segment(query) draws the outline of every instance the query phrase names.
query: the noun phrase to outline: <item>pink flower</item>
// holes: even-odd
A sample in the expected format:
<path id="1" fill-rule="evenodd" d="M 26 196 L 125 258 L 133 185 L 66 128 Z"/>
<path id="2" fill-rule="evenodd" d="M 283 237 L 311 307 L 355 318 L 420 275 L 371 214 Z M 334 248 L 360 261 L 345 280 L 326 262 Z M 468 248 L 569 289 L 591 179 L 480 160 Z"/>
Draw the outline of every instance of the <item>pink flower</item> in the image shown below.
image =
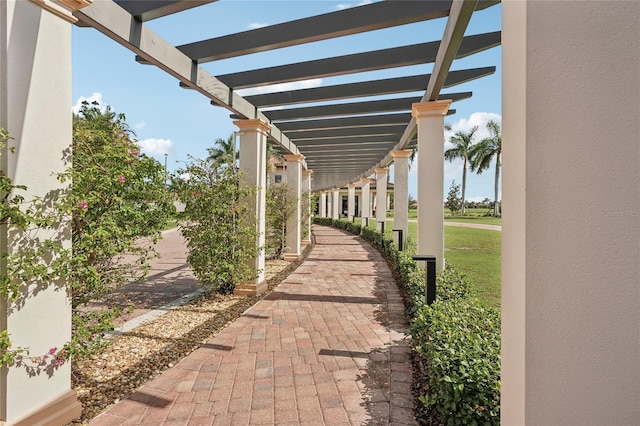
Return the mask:
<path id="1" fill-rule="evenodd" d="M 88 209 L 88 203 L 85 201 L 79 201 L 77 204 L 81 209 L 86 210 Z"/>
<path id="2" fill-rule="evenodd" d="M 50 349 L 48 353 L 50 355 L 55 355 L 55 352 L 56 354 L 58 348 L 56 347 L 54 347 Z"/>
<path id="3" fill-rule="evenodd" d="M 124 176 L 123 175 L 119 175 L 118 180 L 121 183 L 125 183 L 126 180 Z"/>
<path id="4" fill-rule="evenodd" d="M 60 358 L 59 357 L 56 361 L 58 366 L 59 366 L 65 363 L 65 360 Z"/>

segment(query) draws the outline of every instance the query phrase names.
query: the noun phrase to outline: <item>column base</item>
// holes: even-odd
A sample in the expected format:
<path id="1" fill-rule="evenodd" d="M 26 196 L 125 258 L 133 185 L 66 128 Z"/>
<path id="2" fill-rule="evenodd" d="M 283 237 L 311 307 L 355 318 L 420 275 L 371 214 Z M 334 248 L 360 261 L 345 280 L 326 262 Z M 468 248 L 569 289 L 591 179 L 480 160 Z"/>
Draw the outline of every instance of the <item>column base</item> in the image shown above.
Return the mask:
<path id="1" fill-rule="evenodd" d="M 303 252 L 305 248 L 312 243 L 310 239 L 306 239 L 301 241 L 302 249 Z"/>
<path id="2" fill-rule="evenodd" d="M 69 390 L 62 395 L 46 405 L 12 423 L 6 423 L 16 426 L 21 426 L 42 425 L 57 424 L 61 425 L 69 423 L 77 419 L 81 416 L 82 408 L 81 404 L 77 399 L 76 394 L 73 390 Z"/>
<path id="3" fill-rule="evenodd" d="M 243 296 L 247 296 L 258 295 L 264 293 L 267 289 L 267 282 L 263 279 L 262 281 L 257 283 L 253 282 L 242 283 L 237 285 L 234 290 L 235 295 Z"/>
<path id="4" fill-rule="evenodd" d="M 288 253 L 289 254 L 285 254 L 283 259 L 286 261 L 294 262 L 302 259 L 302 254 Z"/>

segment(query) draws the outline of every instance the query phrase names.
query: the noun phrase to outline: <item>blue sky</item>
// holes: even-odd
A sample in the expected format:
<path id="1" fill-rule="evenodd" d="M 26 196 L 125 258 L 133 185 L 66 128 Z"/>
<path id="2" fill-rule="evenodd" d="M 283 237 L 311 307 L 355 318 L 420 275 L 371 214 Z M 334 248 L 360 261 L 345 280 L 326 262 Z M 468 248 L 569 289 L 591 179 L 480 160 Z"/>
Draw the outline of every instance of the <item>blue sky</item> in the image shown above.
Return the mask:
<path id="1" fill-rule="evenodd" d="M 127 121 L 136 134 L 145 152 L 164 163 L 164 154 L 168 153 L 168 169 L 175 170 L 190 155 L 203 158 L 215 139 L 227 137 L 236 129 L 226 109 L 210 105 L 209 100 L 194 91 L 181 89 L 175 79 L 156 67 L 136 63 L 132 52 L 93 29 L 74 27 L 72 36 L 73 80 L 73 98 L 76 108 L 81 99 L 97 100 L 126 115 Z M 318 1 L 253 1 L 222 0 L 147 23 L 149 27 L 171 43 L 177 45 L 332 11 L 357 6 L 358 2 Z M 317 58 L 386 48 L 440 39 L 446 24 L 445 18 L 299 46 L 202 64 L 210 73 L 215 75 Z M 486 135 L 484 125 L 490 119 L 501 120 L 501 51 L 499 47 L 453 62 L 452 70 L 496 65 L 498 69 L 494 75 L 447 89 L 442 92 L 473 91 L 473 98 L 451 104 L 458 112 L 445 120 L 453 126 L 453 131 L 466 130 L 476 124 L 480 126 L 477 141 Z M 474 14 L 467 30 L 468 35 L 499 30 L 501 23 L 501 5 Z M 481 175 L 467 174 L 467 199 L 493 198 L 493 167 Z M 368 78 L 375 79 L 431 72 L 432 64 L 366 73 Z M 285 89 L 330 85 L 354 81 L 354 76 L 340 76 L 290 84 Z M 443 193 L 447 192 L 452 179 L 461 182 L 462 162 L 445 163 L 445 187 Z M 410 193 L 416 194 L 416 171 L 418 166 L 413 164 L 410 174 Z"/>

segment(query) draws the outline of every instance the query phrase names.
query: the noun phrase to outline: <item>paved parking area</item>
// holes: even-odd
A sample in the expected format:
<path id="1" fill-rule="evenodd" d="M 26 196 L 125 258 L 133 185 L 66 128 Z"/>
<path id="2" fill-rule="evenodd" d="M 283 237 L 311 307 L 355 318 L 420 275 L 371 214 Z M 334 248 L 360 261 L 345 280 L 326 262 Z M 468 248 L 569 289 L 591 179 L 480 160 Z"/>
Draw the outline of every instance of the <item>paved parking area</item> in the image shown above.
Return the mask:
<path id="1" fill-rule="evenodd" d="M 360 238 L 333 228 L 315 226 L 316 246 L 302 265 L 268 296 L 221 332 L 173 367 L 92 421 L 92 425 L 148 424 L 161 425 L 256 425 L 260 424 L 299 425 L 414 425 L 411 386 L 410 346 L 405 333 L 407 326 L 403 316 L 403 304 L 391 272 L 378 252 Z"/>

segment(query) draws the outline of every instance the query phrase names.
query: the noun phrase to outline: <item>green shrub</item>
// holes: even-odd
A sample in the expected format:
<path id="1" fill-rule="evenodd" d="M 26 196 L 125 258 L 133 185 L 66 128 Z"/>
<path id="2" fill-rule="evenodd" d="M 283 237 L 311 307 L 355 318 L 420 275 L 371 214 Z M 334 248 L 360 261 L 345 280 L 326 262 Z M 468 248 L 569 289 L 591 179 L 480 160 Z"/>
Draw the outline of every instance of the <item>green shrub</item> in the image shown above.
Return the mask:
<path id="1" fill-rule="evenodd" d="M 472 301 L 456 298 L 435 303 L 418 311 L 411 324 L 412 335 L 414 340 L 414 349 L 424 362 L 424 370 L 427 375 L 428 392 L 419 398 L 427 409 L 435 408 L 441 419 L 449 425 L 499 424 L 500 399 L 500 315 L 495 309 L 483 307 Z"/>
<path id="2" fill-rule="evenodd" d="M 286 246 L 286 225 L 289 218 L 295 211 L 296 206 L 295 195 L 292 189 L 287 183 L 276 185 L 269 185 L 266 190 L 265 224 L 266 228 L 265 243 L 265 255 L 270 258 L 276 258 L 281 256 Z M 303 230 L 307 228 L 303 227 Z"/>
<path id="3" fill-rule="evenodd" d="M 178 174 L 188 174 L 190 178 L 175 183 L 181 201 L 185 204 L 185 210 L 179 223 L 182 234 L 186 239 L 188 252 L 187 261 L 191 265 L 200 285 L 211 288 L 219 293 L 232 293 L 237 283 L 255 278 L 257 273 L 251 261 L 257 255 L 255 215 L 249 206 L 255 198 L 255 189 L 241 185 L 242 173 L 227 167 L 218 167 L 209 160 L 192 159 L 185 169 L 178 170 Z"/>

